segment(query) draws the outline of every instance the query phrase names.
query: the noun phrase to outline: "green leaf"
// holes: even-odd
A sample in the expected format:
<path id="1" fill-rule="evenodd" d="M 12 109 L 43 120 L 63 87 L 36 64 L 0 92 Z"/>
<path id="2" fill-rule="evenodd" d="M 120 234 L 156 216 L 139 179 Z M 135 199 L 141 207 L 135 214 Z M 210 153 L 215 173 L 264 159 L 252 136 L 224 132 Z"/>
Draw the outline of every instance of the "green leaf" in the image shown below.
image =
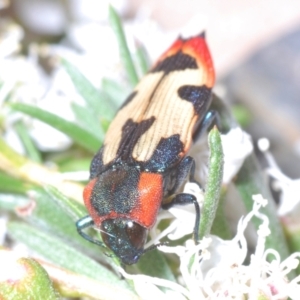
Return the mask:
<path id="1" fill-rule="evenodd" d="M 148 276 L 160 278 L 176 282 L 175 276 L 173 274 L 165 258 L 162 253 L 158 250 L 154 250 L 148 252 L 142 256 L 141 257 L 137 265 L 142 274 L 148 275 Z"/>
<path id="2" fill-rule="evenodd" d="M 119 17 L 113 7 L 110 4 L 109 9 L 109 18 L 111 26 L 115 33 L 119 46 L 120 55 L 124 65 L 124 67 L 131 83 L 133 87 L 134 86 L 138 83 L 138 77 L 137 72 L 134 65 L 132 57 L 127 44 L 123 28 Z"/>
<path id="3" fill-rule="evenodd" d="M 108 259 L 104 254 L 100 247 L 89 242 L 84 239 L 78 234 L 75 223 L 78 219 L 87 214 L 83 205 L 66 197 L 53 187 L 49 186 L 44 188 L 35 188 L 31 193 L 31 199 L 35 201 L 36 205 L 34 210 L 25 219 L 33 225 L 38 225 L 40 230 L 43 230 L 49 233 L 53 234 L 62 239 L 67 243 L 74 245 L 81 249 L 85 253 L 98 257 L 100 259 L 107 261 Z"/>
<path id="4" fill-rule="evenodd" d="M 144 47 L 141 43 L 137 43 L 137 50 L 136 54 L 137 58 L 138 66 L 140 70 L 142 75 L 145 75 L 148 71 L 150 67 L 149 60 L 146 49 Z"/>
<path id="5" fill-rule="evenodd" d="M 222 181 L 223 175 L 223 153 L 221 139 L 219 132 L 215 126 L 210 132 L 208 136 L 208 142 L 210 151 L 209 164 L 209 171 L 207 181 L 205 188 L 204 204 L 201 213 L 201 217 L 199 231 L 199 236 L 201 240 L 205 235 L 210 233 L 216 214 L 218 206 L 220 195 Z"/>
<path id="6" fill-rule="evenodd" d="M 120 288 L 129 289 L 126 282 L 98 263 L 90 258 L 71 247 L 62 241 L 31 226 L 20 222 L 12 222 L 8 224 L 8 231 L 11 236 L 17 240 L 25 244 L 36 253 L 44 257 L 48 260 L 56 265 L 74 272 L 88 277 L 95 280 L 98 280 L 103 283 Z"/>
<path id="7" fill-rule="evenodd" d="M 67 197 L 60 192 L 55 187 L 51 186 L 45 186 L 45 191 L 47 194 L 47 196 L 52 198 L 51 201 L 54 201 L 54 205 L 58 205 L 61 209 L 69 215 L 73 221 L 76 221 L 80 218 L 86 215 L 87 215 L 87 211 L 85 207 L 81 204 Z"/>
<path id="8" fill-rule="evenodd" d="M 74 140 L 75 142 L 91 152 L 94 152 L 98 150 L 103 138 L 99 132 L 92 134 L 88 131 L 79 126 L 75 123 L 68 121 L 52 113 L 48 112 L 44 110 L 31 105 L 20 103 L 13 103 L 9 104 L 12 109 L 22 112 L 28 115 L 46 123 L 51 126 L 64 133 Z"/>
<path id="9" fill-rule="evenodd" d="M 129 94 L 130 93 L 130 89 L 127 88 L 122 86 L 117 82 L 113 80 L 107 78 L 103 78 L 101 87 L 102 87 L 103 92 L 107 94 L 110 99 L 115 103 L 116 107 L 120 107 L 121 105 Z"/>
<path id="10" fill-rule="evenodd" d="M 0 172 L 0 190 L 1 192 L 14 193 L 22 194 L 26 193 L 27 190 L 34 187 L 34 185 L 32 184 L 27 183 L 22 180 L 18 178 L 16 178 L 2 172 Z"/>
<path id="11" fill-rule="evenodd" d="M 20 121 L 16 123 L 15 122 L 14 127 L 22 142 L 27 154 L 30 159 L 36 162 L 40 162 L 42 161 L 40 152 L 39 151 L 35 146 L 28 132 L 28 130 L 25 125 L 24 122 Z"/>
<path id="12" fill-rule="evenodd" d="M 216 213 L 215 219 L 214 219 L 210 234 L 215 235 L 223 239 L 224 240 L 228 240 L 232 238 L 232 235 L 229 226 L 228 221 L 226 218 L 224 206 L 225 204 L 225 200 L 226 188 L 223 188 L 221 192 L 221 193 L 218 206 Z"/>
<path id="13" fill-rule="evenodd" d="M 105 130 L 104 129 L 99 119 L 91 117 L 92 115 L 89 109 L 74 102 L 72 102 L 71 105 L 73 111 L 77 122 L 83 128 L 89 132 L 94 135 L 94 133 L 98 133 L 99 137 L 101 137 L 101 141 L 103 139 Z"/>
<path id="14" fill-rule="evenodd" d="M 112 102 L 109 102 L 107 98 L 101 91 L 94 87 L 90 81 L 73 65 L 66 60 L 62 58 L 62 64 L 70 77 L 74 85 L 78 92 L 86 103 L 86 109 L 88 109 L 93 117 L 108 120 L 106 121 L 111 121 L 115 114 L 116 108 Z"/>
<path id="15" fill-rule="evenodd" d="M 91 163 L 91 156 L 89 159 L 88 157 L 84 158 L 79 158 L 79 157 L 75 155 L 72 158 L 72 154 L 68 153 L 69 157 L 69 158 L 62 160 L 57 160 L 56 163 L 58 163 L 59 170 L 63 173 L 66 172 L 86 171 L 88 171 Z M 76 158 L 74 161 L 74 157 Z"/>
<path id="16" fill-rule="evenodd" d="M 0 298 L 6 300 L 41 299 L 54 300 L 59 299 L 57 292 L 56 292 L 48 275 L 41 265 L 33 259 L 29 258 L 21 258 L 16 261 L 11 260 L 10 265 L 10 269 L 15 271 L 14 277 L 0 282 Z M 15 276 L 19 276 L 20 276 L 16 280 Z"/>
<path id="17" fill-rule="evenodd" d="M 0 136 L 0 169 L 2 169 L 8 172 L 12 167 L 18 168 L 20 167 L 26 163 L 26 158 L 22 156 L 12 149 Z"/>
<path id="18" fill-rule="evenodd" d="M 77 202 L 72 200 L 65 196 L 61 193 L 55 188 L 51 186 L 46 186 L 45 190 L 54 202 L 56 210 L 59 209 L 60 213 L 64 212 L 68 214 L 65 217 L 65 219 L 72 219 L 71 231 L 68 232 L 65 228 L 71 227 L 64 225 L 62 231 L 67 235 L 69 240 L 71 240 L 78 245 L 83 249 L 85 253 L 96 256 L 106 262 L 107 264 L 119 266 L 120 262 L 116 256 L 108 257 L 104 255 L 104 252 L 108 254 L 111 250 L 107 248 L 105 249 L 88 241 L 87 241 L 78 234 L 77 229 L 75 231 L 75 222 L 88 214 L 86 208 L 82 205 Z M 45 216 L 51 220 L 47 221 L 55 225 L 57 222 L 53 220 L 58 213 L 59 212 L 53 212 L 53 217 Z M 97 239 L 102 240 L 101 235 L 96 231 L 91 229 L 90 235 L 97 234 Z M 54 207 L 52 210 L 55 211 Z"/>

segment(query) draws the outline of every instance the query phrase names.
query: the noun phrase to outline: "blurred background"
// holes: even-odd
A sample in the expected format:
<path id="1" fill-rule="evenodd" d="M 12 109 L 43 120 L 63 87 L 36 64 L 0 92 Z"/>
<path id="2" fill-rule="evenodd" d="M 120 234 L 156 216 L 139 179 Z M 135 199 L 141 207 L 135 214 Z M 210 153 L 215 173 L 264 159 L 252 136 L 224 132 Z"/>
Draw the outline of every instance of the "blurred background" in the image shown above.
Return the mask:
<path id="1" fill-rule="evenodd" d="M 300 177 L 300 13 L 300 0 L 259 0 L 245 1 L 233 0 L 221 1 L 187 0 L 7 0 L 0 0 L 0 42 L 7 47 L 2 47 L 0 66 L 0 79 L 4 81 L 9 74 L 18 70 L 6 64 L 6 59 L 17 53 L 29 59 L 36 58 L 36 46 L 50 44 L 52 52 L 66 57 L 80 68 L 83 73 L 98 87 L 102 78 L 106 76 L 119 80 L 125 80 L 121 71 L 117 45 L 108 21 L 108 4 L 113 5 L 122 18 L 130 47 L 134 48 L 135 43 L 141 43 L 147 50 L 150 62 L 154 61 L 170 44 L 179 34 L 190 35 L 205 30 L 208 43 L 212 53 L 217 76 L 216 93 L 226 101 L 233 105 L 238 115 L 245 115 L 244 119 L 246 131 L 250 132 L 255 141 L 262 137 L 267 137 L 271 143 L 271 149 L 284 173 L 293 178 Z M 47 75 L 48 86 L 53 84 L 53 78 L 47 66 L 43 65 L 43 76 Z M 61 108 L 64 104 L 53 101 L 51 105 Z M 39 65 L 44 62 L 38 59 Z"/>

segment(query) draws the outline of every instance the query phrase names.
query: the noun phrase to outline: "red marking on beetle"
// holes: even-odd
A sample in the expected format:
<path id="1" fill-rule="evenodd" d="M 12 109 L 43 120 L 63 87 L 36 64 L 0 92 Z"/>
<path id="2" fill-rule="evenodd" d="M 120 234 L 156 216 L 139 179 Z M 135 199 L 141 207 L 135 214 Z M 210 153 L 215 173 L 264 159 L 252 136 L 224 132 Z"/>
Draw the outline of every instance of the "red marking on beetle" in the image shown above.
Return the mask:
<path id="1" fill-rule="evenodd" d="M 88 211 L 93 219 L 96 212 L 95 211 L 91 203 L 91 198 L 92 192 L 96 183 L 97 179 L 98 178 L 94 178 L 88 183 L 84 189 L 83 194 L 84 203 L 87 208 Z"/>
<path id="2" fill-rule="evenodd" d="M 153 65 L 155 66 L 160 62 L 161 62 L 167 58 L 168 57 L 176 54 L 182 47 L 184 40 L 183 40 L 180 38 L 179 38 L 171 45 L 169 49 L 162 54 L 159 58 L 159 60 Z"/>
<path id="3" fill-rule="evenodd" d="M 206 86 L 210 88 L 213 87 L 215 80 L 215 75 L 213 63 L 208 47 L 204 38 L 202 37 L 195 37 L 186 41 L 182 46 L 182 52 L 191 56 L 195 58 L 197 61 L 199 68 L 204 67 L 205 71 L 206 71 L 207 77 L 205 81 Z"/>
<path id="4" fill-rule="evenodd" d="M 91 198 L 94 187 L 97 181 L 97 178 L 92 179 L 85 188 L 83 194 L 84 202 L 87 208 L 89 213 L 93 220 L 96 226 L 99 226 L 104 220 L 120 218 L 129 219 L 138 223 L 143 226 L 147 228 L 151 228 L 154 224 L 156 220 L 157 215 L 161 205 L 163 194 L 163 180 L 161 174 L 141 172 L 139 182 L 137 188 L 139 196 L 136 203 L 135 208 L 131 212 L 124 214 L 118 213 L 113 211 L 103 216 L 99 216 L 97 212 L 93 206 L 91 202 Z"/>
<path id="5" fill-rule="evenodd" d="M 154 224 L 156 220 L 157 215 L 161 205 L 163 194 L 163 179 L 161 174 L 155 173 L 151 173 L 141 172 L 140 178 L 138 186 L 139 196 L 139 200 L 137 205 L 135 209 L 130 213 L 130 217 L 135 221 L 141 225 L 147 228 L 151 228 Z"/>
<path id="6" fill-rule="evenodd" d="M 185 54 L 189 55 L 196 59 L 199 68 L 204 68 L 207 77 L 203 82 L 207 87 L 212 88 L 215 82 L 215 75 L 213 63 L 208 46 L 203 36 L 197 36 L 186 40 L 182 38 L 177 39 L 167 51 L 162 55 L 154 66 L 166 59 L 168 57 L 174 55 L 181 50 Z"/>

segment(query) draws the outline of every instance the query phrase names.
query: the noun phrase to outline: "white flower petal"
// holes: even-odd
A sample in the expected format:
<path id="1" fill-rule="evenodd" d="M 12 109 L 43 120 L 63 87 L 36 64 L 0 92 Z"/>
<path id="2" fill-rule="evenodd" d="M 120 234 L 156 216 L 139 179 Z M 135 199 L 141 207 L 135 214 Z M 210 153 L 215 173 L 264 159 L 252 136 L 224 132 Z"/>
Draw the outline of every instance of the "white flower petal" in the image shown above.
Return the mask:
<path id="1" fill-rule="evenodd" d="M 293 215 L 298 214 L 300 213 L 300 179 L 291 180 L 293 179 L 291 179 L 287 182 L 281 182 L 280 184 L 282 193 L 280 199 L 280 204 L 278 210 L 278 214 L 281 216 L 285 216 L 292 213 Z"/>
<path id="2" fill-rule="evenodd" d="M 237 128 L 232 129 L 225 135 L 221 135 L 223 151 L 224 155 L 224 164 L 223 183 L 228 184 L 237 173 L 242 165 L 246 157 L 250 155 L 253 150 L 253 146 L 251 136 L 249 135 L 240 128 L 236 127 Z"/>

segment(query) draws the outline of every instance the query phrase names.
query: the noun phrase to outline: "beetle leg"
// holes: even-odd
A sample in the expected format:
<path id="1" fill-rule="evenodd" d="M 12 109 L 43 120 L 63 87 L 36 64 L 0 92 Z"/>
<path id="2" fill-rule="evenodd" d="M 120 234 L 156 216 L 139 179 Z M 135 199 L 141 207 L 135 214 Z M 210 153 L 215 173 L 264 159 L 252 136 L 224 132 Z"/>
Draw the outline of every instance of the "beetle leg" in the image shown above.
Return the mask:
<path id="1" fill-rule="evenodd" d="M 191 194 L 185 193 L 181 193 L 176 195 L 175 195 L 173 199 L 168 203 L 162 204 L 162 208 L 164 209 L 168 209 L 174 206 L 175 205 L 181 205 L 194 204 L 196 213 L 196 217 L 194 229 L 193 232 L 196 245 L 199 241 L 199 234 L 200 214 L 200 207 L 195 196 Z"/>
<path id="2" fill-rule="evenodd" d="M 186 156 L 180 163 L 177 168 L 177 171 L 175 176 L 174 183 L 172 183 L 172 187 L 173 188 L 169 189 L 168 194 L 171 195 L 175 193 L 176 191 L 182 184 L 186 179 L 188 176 L 190 182 L 195 183 L 199 186 L 200 189 L 202 189 L 200 183 L 196 181 L 194 177 L 195 169 L 195 162 L 193 158 L 189 156 Z"/>
<path id="3" fill-rule="evenodd" d="M 90 216 L 85 216 L 77 221 L 76 223 L 76 227 L 78 232 L 82 237 L 88 241 L 98 245 L 106 248 L 105 244 L 99 240 L 93 238 L 87 234 L 82 231 L 85 229 L 94 226 L 94 222 Z"/>
<path id="4" fill-rule="evenodd" d="M 180 163 L 177 169 L 178 170 L 176 176 L 173 188 L 169 191 L 169 195 L 171 195 L 172 200 L 169 202 L 161 204 L 163 209 L 168 209 L 175 205 L 179 205 L 194 204 L 196 213 L 196 217 L 194 231 L 194 239 L 197 244 L 198 242 L 199 231 L 200 215 L 200 208 L 196 198 L 194 195 L 186 193 L 174 194 L 176 190 L 185 180 L 188 176 L 190 182 L 196 183 L 201 189 L 200 184 L 196 181 L 194 177 L 195 169 L 195 162 L 193 158 L 187 155 Z"/>

